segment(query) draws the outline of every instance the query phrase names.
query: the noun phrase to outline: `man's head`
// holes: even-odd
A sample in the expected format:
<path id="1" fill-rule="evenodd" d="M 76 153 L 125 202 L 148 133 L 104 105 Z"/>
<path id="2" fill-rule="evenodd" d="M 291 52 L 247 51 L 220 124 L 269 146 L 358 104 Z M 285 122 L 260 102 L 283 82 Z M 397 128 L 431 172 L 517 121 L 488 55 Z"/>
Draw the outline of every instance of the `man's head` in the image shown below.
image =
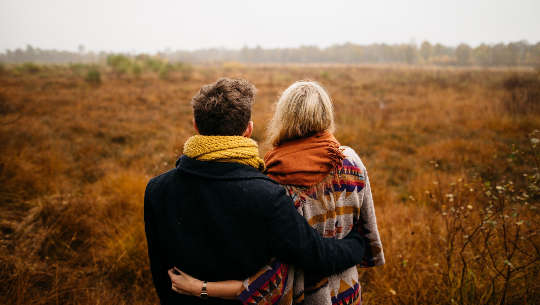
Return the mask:
<path id="1" fill-rule="evenodd" d="M 238 135 L 250 136 L 253 124 L 250 120 L 251 116 L 251 108 L 254 98 L 256 90 L 254 86 L 246 80 L 223 78 L 216 82 L 202 87 L 197 95 L 193 97 L 192 102 L 195 126 L 201 135 L 211 135 L 240 136 Z"/>

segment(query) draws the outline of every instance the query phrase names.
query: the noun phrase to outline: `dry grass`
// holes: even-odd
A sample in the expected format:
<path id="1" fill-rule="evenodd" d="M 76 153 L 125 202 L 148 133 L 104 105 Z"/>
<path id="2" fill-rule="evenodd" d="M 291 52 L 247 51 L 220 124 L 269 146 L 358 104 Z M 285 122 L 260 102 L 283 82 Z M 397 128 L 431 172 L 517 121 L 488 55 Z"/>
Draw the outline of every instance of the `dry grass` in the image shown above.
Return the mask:
<path id="1" fill-rule="evenodd" d="M 189 77 L 173 71 L 165 81 L 154 74 L 116 77 L 102 70 L 102 85 L 85 82 L 84 77 L 65 68 L 45 69 L 30 73 L 7 68 L 0 72 L 0 230 L 0 304 L 147 304 L 156 302 L 147 260 L 142 214 L 144 185 L 150 177 L 170 169 L 181 152 L 183 143 L 192 133 L 190 99 L 201 85 L 214 81 L 221 76 L 243 77 L 252 81 L 259 90 L 254 110 L 255 140 L 264 141 L 264 128 L 271 115 L 273 102 L 292 81 L 303 79 L 317 79 L 328 89 L 335 102 L 338 140 L 359 152 L 369 170 L 387 265 L 362 271 L 363 298 L 366 304 L 534 304 L 540 303 L 538 213 L 540 175 L 538 171 L 540 127 L 539 76 L 531 72 L 386 68 L 334 66 L 249 66 L 230 64 L 223 67 L 195 67 Z M 268 144 L 261 144 L 261 153 L 269 149 Z"/>

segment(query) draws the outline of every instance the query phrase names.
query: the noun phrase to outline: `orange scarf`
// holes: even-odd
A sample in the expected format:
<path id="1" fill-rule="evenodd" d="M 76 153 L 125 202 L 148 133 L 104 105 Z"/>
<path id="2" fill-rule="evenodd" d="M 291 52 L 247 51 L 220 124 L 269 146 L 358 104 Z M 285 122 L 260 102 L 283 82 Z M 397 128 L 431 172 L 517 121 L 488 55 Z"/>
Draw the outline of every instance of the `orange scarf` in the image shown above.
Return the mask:
<path id="1" fill-rule="evenodd" d="M 342 152 L 339 148 L 340 144 L 329 131 L 324 131 L 309 137 L 288 141 L 272 149 L 266 154 L 264 159 L 266 166 L 266 174 L 281 184 L 303 186 L 311 186 L 320 182 L 334 169 L 341 166 L 344 156 Z"/>

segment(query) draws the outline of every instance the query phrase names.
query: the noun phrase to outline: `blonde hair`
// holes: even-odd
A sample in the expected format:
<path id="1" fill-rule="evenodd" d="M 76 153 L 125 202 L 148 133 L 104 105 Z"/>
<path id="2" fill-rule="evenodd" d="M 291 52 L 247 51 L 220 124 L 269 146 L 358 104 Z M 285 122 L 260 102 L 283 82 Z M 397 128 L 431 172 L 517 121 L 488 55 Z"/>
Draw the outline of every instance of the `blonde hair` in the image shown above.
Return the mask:
<path id="1" fill-rule="evenodd" d="M 277 103 L 273 117 L 268 127 L 267 132 L 268 140 L 272 145 L 276 146 L 288 140 L 299 138 L 307 137 L 319 132 L 327 130 L 333 133 L 334 125 L 334 119 L 332 102 L 326 90 L 320 85 L 313 81 L 298 81 L 287 88 L 282 94 Z"/>

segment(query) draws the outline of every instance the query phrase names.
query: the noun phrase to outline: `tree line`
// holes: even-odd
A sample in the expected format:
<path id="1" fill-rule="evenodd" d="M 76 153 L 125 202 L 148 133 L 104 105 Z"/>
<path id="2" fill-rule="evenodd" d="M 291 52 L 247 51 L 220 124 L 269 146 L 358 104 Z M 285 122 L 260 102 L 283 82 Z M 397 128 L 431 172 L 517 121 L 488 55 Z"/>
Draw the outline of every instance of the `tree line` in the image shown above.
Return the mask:
<path id="1" fill-rule="evenodd" d="M 446 46 L 439 43 L 435 44 L 425 41 L 418 45 L 414 43 L 402 44 L 377 44 L 363 45 L 348 43 L 335 45 L 325 48 L 314 46 L 303 46 L 295 48 L 280 48 L 266 49 L 259 47 L 236 49 L 213 48 L 190 51 L 179 50 L 175 51 L 170 50 L 158 52 L 155 56 L 159 58 L 170 62 L 209 63 L 233 61 L 248 63 L 343 63 L 347 64 L 378 63 L 393 63 L 447 66 L 482 66 L 486 67 L 503 66 L 523 66 L 540 67 L 540 42 L 533 44 L 526 41 L 492 44 L 481 44 L 475 47 L 464 44 L 456 46 Z M 25 49 L 7 50 L 0 54 L 0 62 L 11 63 L 20 63 L 29 62 L 58 64 L 79 62 L 84 63 L 106 63 L 109 56 L 114 53 L 106 52 L 87 52 L 81 45 L 78 52 L 51 50 L 45 50 L 28 45 Z M 130 57 L 136 57 L 135 54 L 124 54 Z"/>

